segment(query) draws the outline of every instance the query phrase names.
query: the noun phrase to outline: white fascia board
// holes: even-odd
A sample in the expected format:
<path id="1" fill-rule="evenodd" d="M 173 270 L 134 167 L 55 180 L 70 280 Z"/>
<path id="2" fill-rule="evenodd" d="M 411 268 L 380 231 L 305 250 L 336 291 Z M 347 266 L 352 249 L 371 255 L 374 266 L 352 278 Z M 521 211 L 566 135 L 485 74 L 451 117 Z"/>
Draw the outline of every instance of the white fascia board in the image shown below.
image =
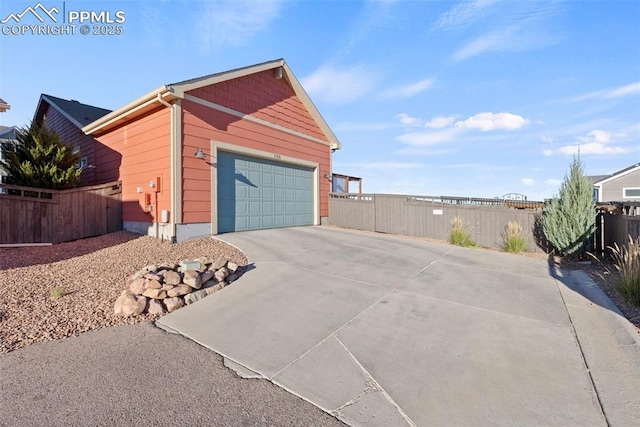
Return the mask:
<path id="1" fill-rule="evenodd" d="M 637 166 L 629 169 L 625 171 L 611 176 L 595 183 L 593 184 L 599 186 L 608 182 L 624 176 L 634 172 L 640 170 L 640 165 Z"/>
<path id="2" fill-rule="evenodd" d="M 169 95 L 173 95 L 168 86 L 164 85 L 138 98 L 91 123 L 81 129 L 86 134 L 91 134 L 104 128 L 116 122 L 125 118 L 131 114 L 144 108 L 158 101 L 157 98 L 159 94 L 163 99 Z"/>

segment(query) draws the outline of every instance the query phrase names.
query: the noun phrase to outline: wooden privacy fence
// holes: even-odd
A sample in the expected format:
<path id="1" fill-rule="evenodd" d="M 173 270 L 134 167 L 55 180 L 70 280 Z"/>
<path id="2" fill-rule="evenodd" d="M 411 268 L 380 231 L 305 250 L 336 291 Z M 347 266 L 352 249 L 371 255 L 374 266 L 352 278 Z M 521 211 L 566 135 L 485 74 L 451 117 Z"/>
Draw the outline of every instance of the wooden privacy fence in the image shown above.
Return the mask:
<path id="1" fill-rule="evenodd" d="M 7 185 L 0 185 L 0 244 L 11 245 L 33 243 L 58 243 L 110 233 L 122 229 L 121 188 L 120 181 L 100 185 L 59 191 Z"/>
<path id="2" fill-rule="evenodd" d="M 594 247 L 597 254 L 602 255 L 609 253 L 609 249 L 615 242 L 619 246 L 627 245 L 629 241 L 629 237 L 636 240 L 640 235 L 640 203 L 625 203 L 624 206 L 623 214 L 599 213 L 596 219 L 596 231 L 594 237 Z"/>
<path id="3" fill-rule="evenodd" d="M 350 195 L 332 193 L 329 202 L 330 215 L 329 220 L 330 224 L 342 227 L 393 234 L 447 240 L 449 235 L 451 220 L 456 216 L 463 218 L 472 229 L 471 235 L 478 245 L 491 248 L 500 248 L 502 244 L 502 233 L 506 224 L 510 221 L 517 221 L 522 225 L 530 251 L 545 253 L 537 241 L 541 235 L 537 218 L 541 213 L 542 203 L 530 202 L 532 207 L 538 209 L 514 209 L 496 199 L 464 199 L 464 203 L 452 202 L 450 198 L 445 199 L 438 197 L 376 194 Z M 474 200 L 481 201 L 474 204 Z"/>

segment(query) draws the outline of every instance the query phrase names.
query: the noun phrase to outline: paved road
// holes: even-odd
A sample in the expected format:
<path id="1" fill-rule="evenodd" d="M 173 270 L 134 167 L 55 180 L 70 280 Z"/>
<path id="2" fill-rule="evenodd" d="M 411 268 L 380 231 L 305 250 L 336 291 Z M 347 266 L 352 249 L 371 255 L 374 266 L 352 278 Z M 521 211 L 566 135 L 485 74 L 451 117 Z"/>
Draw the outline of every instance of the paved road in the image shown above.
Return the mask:
<path id="1" fill-rule="evenodd" d="M 141 426 L 173 426 L 180 425 L 203 426 L 339 426 L 344 424 L 307 402 L 264 380 L 244 380 L 225 367 L 220 356 L 190 340 L 174 334 L 169 334 L 147 323 L 137 325 L 114 327 L 86 333 L 79 337 L 37 344 L 0 356 L 0 426 Z"/>
<path id="2" fill-rule="evenodd" d="M 409 239 L 319 227 L 305 227 L 230 234 L 221 237 L 244 250 L 255 267 L 223 292 L 161 318 L 159 326 L 191 338 L 225 357 L 226 363 L 244 376 L 266 378 L 350 424 L 390 426 L 415 425 L 443 426 L 508 425 L 640 425 L 640 351 L 636 334 L 597 287 L 583 273 L 555 270 L 546 260 L 457 247 Z"/>

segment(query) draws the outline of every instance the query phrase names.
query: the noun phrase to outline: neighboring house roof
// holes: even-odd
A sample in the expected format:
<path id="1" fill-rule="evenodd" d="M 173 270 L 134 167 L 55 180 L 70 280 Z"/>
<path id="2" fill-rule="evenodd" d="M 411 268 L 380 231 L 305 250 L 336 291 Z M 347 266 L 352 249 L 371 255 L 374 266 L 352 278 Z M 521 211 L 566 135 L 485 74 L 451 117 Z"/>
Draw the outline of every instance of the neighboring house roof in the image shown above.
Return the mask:
<path id="1" fill-rule="evenodd" d="M 597 175 L 593 176 L 589 176 L 585 177 L 590 181 L 591 184 L 595 184 L 611 176 L 612 175 Z"/>
<path id="2" fill-rule="evenodd" d="M 640 170 L 640 162 L 635 164 L 628 167 L 618 171 L 610 175 L 602 176 L 597 176 L 593 178 L 600 178 L 593 182 L 594 186 L 600 186 L 612 180 L 628 174 L 637 171 L 635 170 Z"/>
<path id="3" fill-rule="evenodd" d="M 10 105 L 5 101 L 1 98 L 0 99 L 0 112 L 4 112 L 10 109 Z"/>
<path id="4" fill-rule="evenodd" d="M 16 135 L 16 130 L 18 129 L 14 126 L 10 127 L 0 126 L 0 140 L 11 140 L 15 139 Z"/>
<path id="5" fill-rule="evenodd" d="M 291 87 L 296 95 L 307 109 L 326 137 L 332 149 L 340 149 L 341 145 L 337 138 L 330 128 L 284 60 L 283 59 L 276 60 L 192 79 L 161 86 L 124 106 L 86 125 L 82 130 L 88 134 L 109 129 L 113 126 L 144 113 L 160 105 L 178 99 L 184 98 L 186 92 L 225 81 L 272 69 L 282 68 L 282 77 Z"/>
<path id="6" fill-rule="evenodd" d="M 110 110 L 81 103 L 75 100 L 67 100 L 49 95 L 42 94 L 39 101 L 34 118 L 34 122 L 38 122 L 42 118 L 47 104 L 54 108 L 77 127 L 81 129 L 90 123 L 111 112 Z"/>

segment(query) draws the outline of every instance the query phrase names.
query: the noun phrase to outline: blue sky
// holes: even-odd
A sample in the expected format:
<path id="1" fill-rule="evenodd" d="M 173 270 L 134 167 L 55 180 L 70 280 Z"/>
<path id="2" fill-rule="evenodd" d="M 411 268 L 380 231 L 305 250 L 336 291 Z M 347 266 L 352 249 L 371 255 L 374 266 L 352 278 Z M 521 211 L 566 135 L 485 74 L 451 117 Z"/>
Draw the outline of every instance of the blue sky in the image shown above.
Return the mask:
<path id="1" fill-rule="evenodd" d="M 554 196 L 578 148 L 587 174 L 609 174 L 640 161 L 640 2 L 633 0 L 614 1 L 513 1 L 487 0 L 462 1 L 158 1 L 65 1 L 65 11 L 124 11 L 123 35 L 0 35 L 0 96 L 13 106 L 9 112 L 0 114 L 0 125 L 25 125 L 32 117 L 41 92 L 114 110 L 160 85 L 284 57 L 344 146 L 334 157 L 334 172 L 363 177 L 365 192 L 493 197 L 515 192 L 536 200 Z M 3 0 L 0 4 L 0 20 L 38 2 Z M 62 9 L 63 1 L 43 1 L 43 7 Z M 21 23 L 38 23 L 28 16 Z"/>

